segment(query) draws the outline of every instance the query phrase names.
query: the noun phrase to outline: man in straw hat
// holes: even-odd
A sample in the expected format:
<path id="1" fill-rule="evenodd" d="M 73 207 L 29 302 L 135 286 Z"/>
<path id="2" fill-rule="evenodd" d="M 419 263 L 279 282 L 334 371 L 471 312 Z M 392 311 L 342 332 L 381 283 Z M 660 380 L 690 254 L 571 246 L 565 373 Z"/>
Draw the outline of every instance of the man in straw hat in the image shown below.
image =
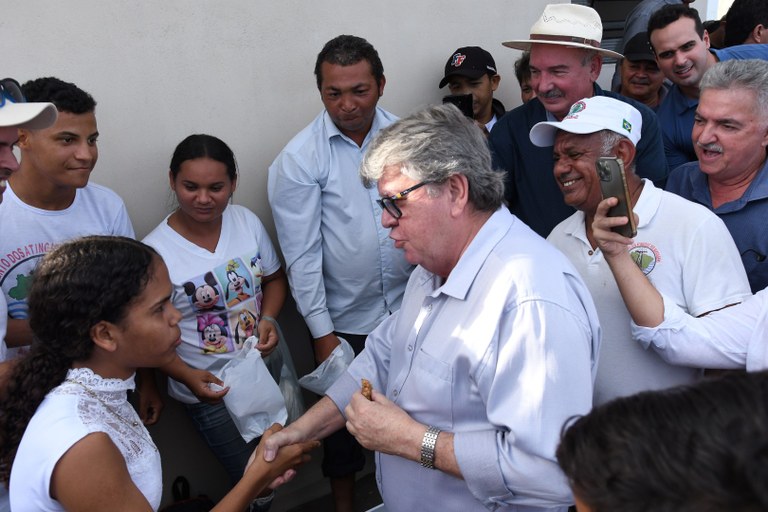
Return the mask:
<path id="1" fill-rule="evenodd" d="M 18 128 L 39 129 L 46 128 L 54 123 L 57 118 L 57 108 L 51 103 L 40 102 L 36 103 L 26 103 L 18 82 L 10 78 L 0 80 L 0 203 L 5 190 L 8 178 L 20 167 L 13 150 L 19 138 Z M 7 348 L 4 340 L 7 327 L 7 307 L 4 295 L 0 292 L 0 382 L 6 374 L 9 363 L 5 363 Z M 6 486 L 0 481 L 0 512 L 10 510 Z"/>
<path id="2" fill-rule="evenodd" d="M 495 125 L 490 137 L 495 167 L 507 172 L 505 196 L 511 211 L 542 236 L 547 236 L 554 226 L 574 212 L 573 208 L 563 203 L 560 191 L 553 177 L 552 147 L 539 148 L 532 144 L 528 136 L 529 131 L 537 122 L 561 120 L 567 115 L 571 105 L 580 99 L 599 95 L 610 96 L 631 104 L 642 113 L 642 137 L 637 149 L 637 171 L 639 176 L 661 184 L 667 176 L 667 166 L 658 123 L 652 110 L 639 103 L 609 91 L 603 91 L 595 82 L 600 74 L 603 56 L 622 58 L 620 54 L 601 48 L 602 24 L 596 11 L 588 7 L 571 4 L 546 5 L 542 17 L 532 26 L 529 39 L 504 42 L 505 47 L 531 51 L 532 85 L 537 98 L 509 112 Z"/>

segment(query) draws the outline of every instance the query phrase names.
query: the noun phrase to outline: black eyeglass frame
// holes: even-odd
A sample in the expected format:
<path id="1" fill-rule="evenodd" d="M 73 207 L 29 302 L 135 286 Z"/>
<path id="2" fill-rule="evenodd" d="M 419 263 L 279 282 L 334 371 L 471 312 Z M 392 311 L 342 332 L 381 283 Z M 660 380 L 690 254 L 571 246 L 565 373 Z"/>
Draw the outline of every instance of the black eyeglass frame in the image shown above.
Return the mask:
<path id="1" fill-rule="evenodd" d="M 402 211 L 397 207 L 396 201 L 405 198 L 407 195 L 421 187 L 432 182 L 428 181 L 423 181 L 411 187 L 391 196 L 381 198 L 376 200 L 378 204 L 382 209 L 387 211 L 394 219 L 398 219 L 402 217 Z"/>
<path id="2" fill-rule="evenodd" d="M 0 107 L 4 107 L 6 100 L 7 100 L 13 103 L 22 103 L 26 102 L 25 98 L 22 92 L 20 84 L 14 78 L 5 78 L 0 80 Z"/>

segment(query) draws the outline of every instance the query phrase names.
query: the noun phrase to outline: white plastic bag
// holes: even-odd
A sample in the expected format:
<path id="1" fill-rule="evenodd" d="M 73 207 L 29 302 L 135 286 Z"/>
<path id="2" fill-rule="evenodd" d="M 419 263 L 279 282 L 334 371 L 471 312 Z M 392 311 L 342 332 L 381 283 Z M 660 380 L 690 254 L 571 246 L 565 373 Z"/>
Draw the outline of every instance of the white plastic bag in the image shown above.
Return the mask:
<path id="1" fill-rule="evenodd" d="M 299 379 L 299 383 L 302 387 L 320 395 L 324 395 L 327 390 L 345 371 L 355 357 L 354 351 L 348 342 L 343 338 L 339 337 L 340 345 L 336 347 L 328 358 L 322 363 L 311 373 L 306 375 Z"/>
<path id="2" fill-rule="evenodd" d="M 304 404 L 301 390 L 292 357 L 289 348 L 279 325 L 275 322 L 274 324 L 278 333 L 279 341 L 277 347 L 264 361 L 274 380 L 276 380 L 285 401 L 286 407 L 288 414 L 288 424 L 299 418 L 306 410 Z"/>
<path id="3" fill-rule="evenodd" d="M 254 346 L 259 342 L 255 336 L 250 336 L 246 341 L 236 357 L 230 360 L 221 370 L 218 376 L 230 389 L 224 397 L 224 403 L 241 435 L 246 442 L 258 437 L 273 423 L 285 424 L 287 417 L 285 402 L 279 388 L 262 359 L 261 354 Z"/>

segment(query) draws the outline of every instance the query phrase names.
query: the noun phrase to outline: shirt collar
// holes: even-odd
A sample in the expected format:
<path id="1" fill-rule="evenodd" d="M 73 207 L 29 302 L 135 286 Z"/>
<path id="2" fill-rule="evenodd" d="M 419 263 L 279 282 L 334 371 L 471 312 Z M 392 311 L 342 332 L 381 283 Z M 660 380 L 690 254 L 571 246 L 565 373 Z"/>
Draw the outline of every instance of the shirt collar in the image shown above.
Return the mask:
<path id="1" fill-rule="evenodd" d="M 503 206 L 488 218 L 471 242 L 442 286 L 434 292 L 435 296 L 442 293 L 460 300 L 465 299 L 473 282 L 483 265 L 495 246 L 496 246 L 518 220 Z"/>
<path id="2" fill-rule="evenodd" d="M 326 127 L 326 131 L 329 142 L 335 137 L 339 137 L 356 146 L 358 145 L 351 139 L 342 133 L 332 120 L 326 109 L 323 114 L 324 123 Z M 363 143 L 360 147 L 361 150 L 365 148 L 372 137 L 372 134 L 376 134 L 379 130 L 381 123 L 379 107 L 376 107 L 374 118 L 371 127 L 363 141 Z"/>

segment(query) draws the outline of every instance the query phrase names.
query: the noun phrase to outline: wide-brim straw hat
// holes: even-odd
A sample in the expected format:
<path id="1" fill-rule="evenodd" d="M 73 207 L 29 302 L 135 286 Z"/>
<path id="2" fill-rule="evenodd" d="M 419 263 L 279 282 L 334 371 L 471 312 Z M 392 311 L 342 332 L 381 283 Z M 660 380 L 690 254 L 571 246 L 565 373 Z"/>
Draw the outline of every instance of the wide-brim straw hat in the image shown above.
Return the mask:
<path id="1" fill-rule="evenodd" d="M 530 50 L 532 44 L 549 44 L 594 50 L 605 56 L 620 59 L 624 57 L 619 53 L 609 50 L 600 47 L 603 29 L 599 14 L 592 8 L 576 4 L 550 4 L 545 7 L 541 16 L 531 28 L 529 39 L 521 40 L 513 40 L 501 43 L 507 47 L 522 50 Z"/>

